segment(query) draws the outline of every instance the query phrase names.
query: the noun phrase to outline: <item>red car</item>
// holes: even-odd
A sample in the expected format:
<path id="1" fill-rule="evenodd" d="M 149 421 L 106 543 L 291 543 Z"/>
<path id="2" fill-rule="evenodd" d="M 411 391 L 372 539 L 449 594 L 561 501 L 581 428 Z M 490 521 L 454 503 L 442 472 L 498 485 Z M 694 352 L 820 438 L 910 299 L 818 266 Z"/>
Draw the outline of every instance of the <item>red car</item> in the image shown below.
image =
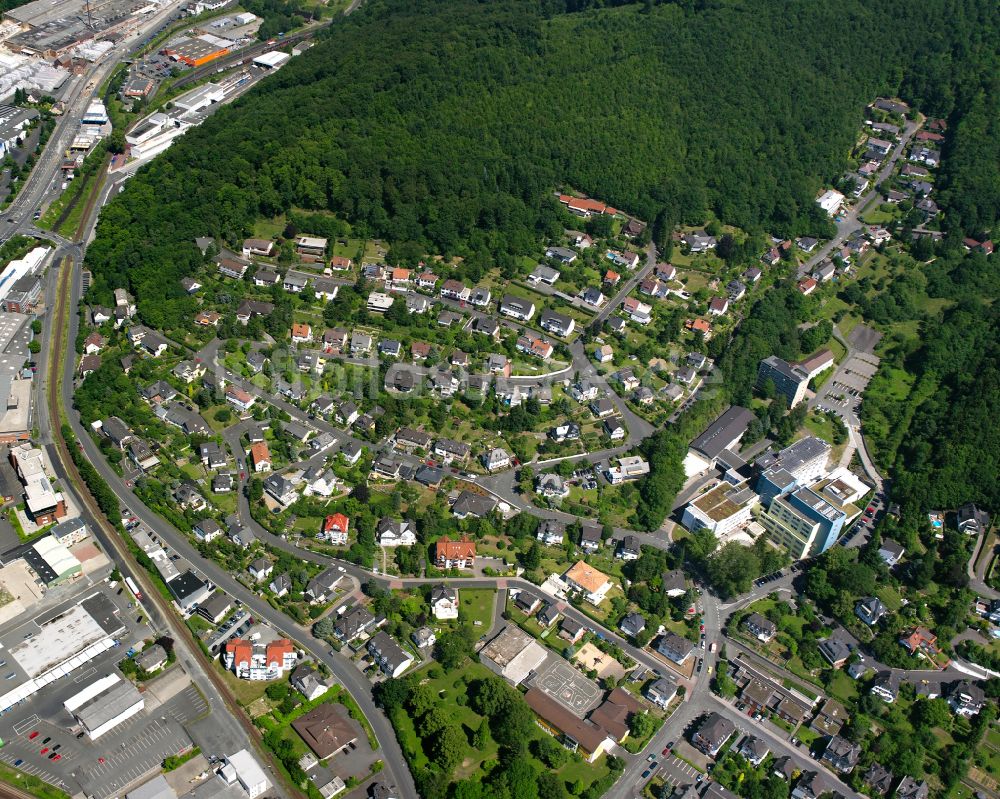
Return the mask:
<path id="1" fill-rule="evenodd" d="M 669 747 L 667 747 L 662 750 L 661 755 L 665 756 L 669 755 L 671 751 Z"/>
<path id="2" fill-rule="evenodd" d="M 105 763 L 105 758 L 99 756 L 98 761 L 101 764 Z"/>
<path id="3" fill-rule="evenodd" d="M 40 754 L 43 755 L 44 755 L 49 752 L 49 748 L 47 747 L 45 747 L 40 750 Z"/>
<path id="4" fill-rule="evenodd" d="M 56 753 L 54 758 L 53 759 L 52 757 L 53 761 L 57 761 L 61 760 L 61 754 L 57 753 Z"/>
<path id="5" fill-rule="evenodd" d="M 33 740 L 38 737 L 39 733 L 38 731 L 32 731 L 29 736 L 29 740 Z"/>

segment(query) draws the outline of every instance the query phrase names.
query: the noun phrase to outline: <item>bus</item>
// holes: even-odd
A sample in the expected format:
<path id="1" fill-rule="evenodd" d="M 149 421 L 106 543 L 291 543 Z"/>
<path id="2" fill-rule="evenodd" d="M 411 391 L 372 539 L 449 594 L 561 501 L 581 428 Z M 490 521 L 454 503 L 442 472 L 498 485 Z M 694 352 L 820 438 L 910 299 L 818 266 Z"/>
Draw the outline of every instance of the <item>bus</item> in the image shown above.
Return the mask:
<path id="1" fill-rule="evenodd" d="M 125 583 L 135 596 L 138 601 L 142 601 L 143 598 L 141 593 L 132 577 L 125 577 Z"/>

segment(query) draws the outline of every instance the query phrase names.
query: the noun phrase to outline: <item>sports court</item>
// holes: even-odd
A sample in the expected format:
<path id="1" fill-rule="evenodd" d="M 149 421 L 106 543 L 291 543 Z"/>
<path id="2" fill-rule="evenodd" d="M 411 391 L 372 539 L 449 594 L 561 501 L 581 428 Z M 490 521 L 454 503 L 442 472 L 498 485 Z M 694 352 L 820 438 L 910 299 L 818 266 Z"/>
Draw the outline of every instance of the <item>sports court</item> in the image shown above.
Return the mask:
<path id="1" fill-rule="evenodd" d="M 558 655 L 550 653 L 546 661 L 537 669 L 531 685 L 538 688 L 577 715 L 582 717 L 601 702 L 602 693 L 598 685 L 574 668 Z"/>

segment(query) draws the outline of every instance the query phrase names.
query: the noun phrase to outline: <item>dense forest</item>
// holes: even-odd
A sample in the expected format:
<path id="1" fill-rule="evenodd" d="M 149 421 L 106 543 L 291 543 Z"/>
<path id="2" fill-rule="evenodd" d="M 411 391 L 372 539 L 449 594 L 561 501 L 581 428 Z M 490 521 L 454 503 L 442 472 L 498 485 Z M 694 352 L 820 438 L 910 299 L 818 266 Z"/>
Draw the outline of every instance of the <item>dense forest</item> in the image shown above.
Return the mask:
<path id="1" fill-rule="evenodd" d="M 864 301 L 864 285 L 845 290 L 844 299 L 857 302 L 869 320 L 884 325 L 909 321 L 918 323 L 916 336 L 891 335 L 885 347 L 886 358 L 865 398 L 863 411 L 864 431 L 878 461 L 894 475 L 893 497 L 902 503 L 909 519 L 920 521 L 919 514 L 931 508 L 951 508 L 970 500 L 995 511 L 1000 505 L 1000 429 L 995 420 L 1000 417 L 1000 311 L 996 303 L 1000 274 L 998 258 L 966 253 L 958 241 L 943 242 L 928 264 L 900 263 L 893 279 L 873 300 Z"/>
<path id="2" fill-rule="evenodd" d="M 254 220 L 296 208 L 334 211 L 365 232 L 387 238 L 399 252 L 487 253 L 495 257 L 528 252 L 564 221 L 551 192 L 566 186 L 590 193 L 666 228 L 677 222 L 702 223 L 709 214 L 748 230 L 788 235 L 807 233 L 827 224 L 812 200 L 821 185 L 842 173 L 867 101 L 877 93 L 903 94 L 932 114 L 951 115 L 978 102 L 952 86 L 957 75 L 977 86 L 1000 27 L 995 5 L 965 0 L 847 2 L 683 2 L 594 8 L 595 3 L 517 0 L 501 4 L 458 0 L 369 0 L 357 12 L 332 24 L 318 45 L 183 139 L 139 174 L 105 210 L 87 261 L 95 276 L 93 293 L 106 299 L 110 288 L 128 283 L 139 298 L 140 316 L 153 325 L 177 324 L 188 307 L 176 280 L 201 262 L 192 239 L 209 233 L 235 241 L 250 232 Z M 988 184 L 989 179 L 960 166 L 983 152 L 993 98 L 983 91 L 982 123 L 957 124 L 955 148 L 971 155 L 957 158 L 949 189 L 955 197 L 966 181 Z M 997 204 L 984 202 L 961 213 L 981 227 Z"/>

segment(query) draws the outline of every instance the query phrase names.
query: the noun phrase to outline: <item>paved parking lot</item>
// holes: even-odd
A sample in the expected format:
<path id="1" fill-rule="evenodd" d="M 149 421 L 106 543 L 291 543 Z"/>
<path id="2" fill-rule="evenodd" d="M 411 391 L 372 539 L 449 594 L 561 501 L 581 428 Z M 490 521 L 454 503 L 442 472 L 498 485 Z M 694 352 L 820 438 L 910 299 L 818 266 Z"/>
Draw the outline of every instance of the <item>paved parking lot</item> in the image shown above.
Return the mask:
<path id="1" fill-rule="evenodd" d="M 62 729 L 46 723 L 39 723 L 31 726 L 24 736 L 8 741 L 0 751 L 0 761 L 23 772 L 37 777 L 53 785 L 69 790 L 64 780 L 72 753 L 65 749 L 71 736 L 66 735 Z M 39 743 L 47 737 L 53 738 L 47 746 L 63 744 L 59 752 L 62 756 L 60 761 L 49 761 L 47 755 L 40 755 L 40 750 L 46 747 Z M 35 730 L 39 730 L 39 736 L 33 740 L 28 740 L 27 734 Z M 23 761 L 16 766 L 18 760 Z"/>
<path id="2" fill-rule="evenodd" d="M 157 769 L 164 758 L 182 751 L 191 745 L 190 739 L 179 723 L 169 717 L 165 720 L 160 715 L 152 717 L 143 714 L 133 723 L 128 722 L 101 738 L 92 749 L 106 752 L 100 755 L 95 751 L 88 751 L 86 764 L 81 760 L 73 774 L 75 780 L 87 794 L 100 799 L 119 795 L 123 789 Z M 99 761 L 100 757 L 104 758 L 104 764 Z"/>
<path id="3" fill-rule="evenodd" d="M 21 759 L 18 769 L 75 792 L 78 786 L 99 799 L 116 795 L 126 786 L 158 767 L 165 756 L 182 751 L 191 745 L 191 739 L 182 726 L 204 715 L 208 709 L 207 703 L 194 686 L 189 686 L 161 705 L 154 706 L 93 742 L 85 738 L 78 740 L 70 726 L 73 720 L 59 705 L 53 708 L 50 718 L 39 718 L 38 714 L 29 714 L 13 725 L 6 746 L 0 750 L 0 760 L 12 766 Z M 49 760 L 53 746 L 59 746 L 60 760 Z M 68 684 L 64 693 L 74 693 L 81 686 Z M 33 739 L 28 738 L 33 731 L 40 733 Z M 51 750 L 42 754 L 44 748 Z"/>
<path id="4" fill-rule="evenodd" d="M 658 771 L 659 776 L 673 789 L 679 788 L 682 790 L 696 782 L 699 772 L 692 765 L 671 755 L 664 758 Z"/>
<path id="5" fill-rule="evenodd" d="M 857 325 L 850 333 L 848 337 L 848 342 L 856 351 L 872 353 L 883 336 L 881 333 L 864 325 Z"/>

